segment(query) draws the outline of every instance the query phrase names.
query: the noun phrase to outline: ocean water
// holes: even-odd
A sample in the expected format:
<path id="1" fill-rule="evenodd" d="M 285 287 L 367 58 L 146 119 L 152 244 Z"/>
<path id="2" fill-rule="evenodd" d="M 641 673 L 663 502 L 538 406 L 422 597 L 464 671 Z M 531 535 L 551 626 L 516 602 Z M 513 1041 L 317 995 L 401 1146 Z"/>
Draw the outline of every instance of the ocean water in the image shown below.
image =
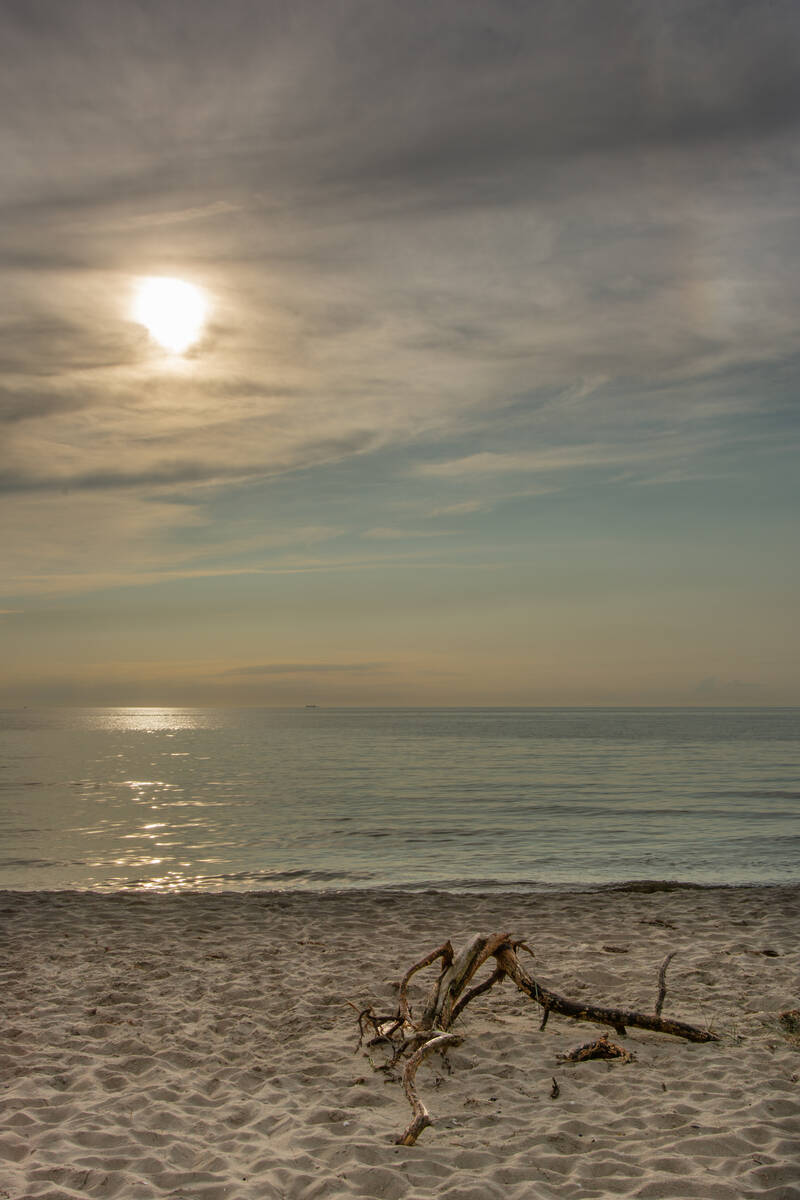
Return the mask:
<path id="1" fill-rule="evenodd" d="M 662 879 L 704 883 L 783 882 L 800 880 L 800 709 L 251 709 L 90 708 L 0 711 L 0 887 L 20 889 L 324 889 L 390 887 L 469 889 L 568 887 L 635 879 Z"/>

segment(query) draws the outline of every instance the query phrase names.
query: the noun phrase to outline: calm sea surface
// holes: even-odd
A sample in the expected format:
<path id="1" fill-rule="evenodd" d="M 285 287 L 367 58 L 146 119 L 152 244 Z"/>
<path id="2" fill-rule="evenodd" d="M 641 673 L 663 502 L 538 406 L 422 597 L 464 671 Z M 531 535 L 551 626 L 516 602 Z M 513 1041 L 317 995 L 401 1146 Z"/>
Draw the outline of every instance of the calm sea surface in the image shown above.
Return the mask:
<path id="1" fill-rule="evenodd" d="M 24 889 L 117 888 L 234 890 L 272 888 L 447 887 L 455 889 L 589 884 L 631 879 L 672 879 L 697 882 L 783 882 L 800 880 L 800 709 L 143 709 L 0 710 L 0 887 Z"/>

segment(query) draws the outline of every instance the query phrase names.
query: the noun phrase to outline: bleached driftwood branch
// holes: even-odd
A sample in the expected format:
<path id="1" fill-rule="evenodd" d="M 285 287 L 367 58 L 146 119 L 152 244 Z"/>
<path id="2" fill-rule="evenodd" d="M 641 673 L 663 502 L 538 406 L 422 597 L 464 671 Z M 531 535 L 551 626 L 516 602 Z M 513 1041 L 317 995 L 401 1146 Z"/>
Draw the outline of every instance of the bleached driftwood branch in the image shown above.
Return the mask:
<path id="1" fill-rule="evenodd" d="M 659 993 L 653 1015 L 628 1008 L 602 1006 L 575 1001 L 562 996 L 540 983 L 522 967 L 517 951 L 530 949 L 526 943 L 506 933 L 476 934 L 456 953 L 449 939 L 411 966 L 400 981 L 397 1013 L 379 1018 L 370 1007 L 359 1013 L 359 1047 L 364 1039 L 366 1025 L 374 1031 L 369 1046 L 384 1044 L 392 1051 L 387 1067 L 392 1067 L 403 1057 L 410 1054 L 403 1073 L 403 1086 L 412 1110 L 412 1121 L 396 1141 L 409 1147 L 433 1120 L 416 1092 L 415 1076 L 419 1065 L 433 1052 L 443 1053 L 464 1039 L 449 1031 L 469 1003 L 508 977 L 518 989 L 541 1006 L 544 1011 L 539 1029 L 543 1029 L 551 1012 L 574 1019 L 610 1026 L 621 1036 L 632 1026 L 697 1042 L 717 1041 L 712 1031 L 660 1015 L 666 993 L 666 970 L 675 952 L 667 956 L 659 970 Z M 439 974 L 429 991 L 419 1017 L 414 1017 L 408 997 L 408 986 L 415 974 L 441 959 Z M 493 972 L 478 984 L 470 985 L 476 973 L 492 958 L 494 962 Z M 612 1048 L 605 1038 L 604 1055 L 631 1061 L 628 1053 L 613 1046 L 612 1056 L 605 1052 Z M 576 1062 L 587 1056 L 588 1047 L 579 1047 Z"/>

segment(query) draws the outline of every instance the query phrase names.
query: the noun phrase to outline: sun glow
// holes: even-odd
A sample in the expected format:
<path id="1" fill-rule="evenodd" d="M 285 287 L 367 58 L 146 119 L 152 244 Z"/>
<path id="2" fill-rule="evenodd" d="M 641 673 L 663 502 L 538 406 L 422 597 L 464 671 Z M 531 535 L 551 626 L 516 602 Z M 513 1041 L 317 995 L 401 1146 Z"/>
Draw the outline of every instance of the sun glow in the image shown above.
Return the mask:
<path id="1" fill-rule="evenodd" d="M 207 305 L 205 296 L 196 286 L 175 278 L 161 277 L 148 277 L 139 283 L 134 304 L 133 314 L 136 321 L 146 327 L 152 337 L 163 347 L 173 353 L 181 354 L 200 339 L 206 317 Z"/>

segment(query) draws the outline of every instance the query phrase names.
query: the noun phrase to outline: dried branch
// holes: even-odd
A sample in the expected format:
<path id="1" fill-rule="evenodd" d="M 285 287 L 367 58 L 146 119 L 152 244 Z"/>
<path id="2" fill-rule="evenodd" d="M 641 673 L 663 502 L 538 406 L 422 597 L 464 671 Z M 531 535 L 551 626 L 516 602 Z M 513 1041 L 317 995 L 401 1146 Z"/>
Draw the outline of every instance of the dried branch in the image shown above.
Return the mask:
<path id="1" fill-rule="evenodd" d="M 428 1110 L 419 1098 L 415 1084 L 416 1071 L 421 1064 L 433 1051 L 458 1044 L 463 1040 L 457 1034 L 443 1033 L 433 1037 L 417 1050 L 406 1065 L 403 1074 L 403 1085 L 406 1096 L 412 1109 L 413 1119 L 402 1135 L 396 1139 L 396 1144 L 406 1146 L 413 1145 L 422 1131 L 433 1123 Z"/>
<path id="2" fill-rule="evenodd" d="M 641 1028 L 680 1037 L 693 1042 L 718 1041 L 715 1034 L 684 1022 L 642 1013 L 638 1011 L 587 1004 L 570 1000 L 542 986 L 524 970 L 510 947 L 502 947 L 494 957 L 519 989 L 550 1011 L 577 1020 L 590 1021 L 611 1026 L 619 1035 L 624 1036 L 627 1026 Z"/>
<path id="3" fill-rule="evenodd" d="M 511 934 L 502 933 L 489 936 L 477 933 L 461 950 L 441 977 L 436 989 L 436 999 L 432 991 L 426 1006 L 422 1022 L 422 1028 L 432 1028 L 434 1024 L 441 1030 L 449 1029 L 453 1019 L 453 1011 L 460 993 L 487 959 L 495 955 L 499 947 L 509 943 Z"/>
<path id="4" fill-rule="evenodd" d="M 412 966 L 406 973 L 400 983 L 399 990 L 399 1000 L 400 1012 L 405 1022 L 410 1026 L 414 1025 L 408 1001 L 407 994 L 408 983 L 415 973 L 434 962 L 439 958 L 443 959 L 443 971 L 439 978 L 440 983 L 448 967 L 452 964 L 454 953 L 452 943 L 448 940 L 436 949 Z"/>
<path id="5" fill-rule="evenodd" d="M 635 1055 L 619 1046 L 609 1041 L 607 1034 L 593 1042 L 584 1044 L 569 1052 L 556 1055 L 559 1060 L 565 1062 L 580 1062 L 592 1059 L 619 1059 L 624 1062 L 635 1061 Z"/>
<path id="6" fill-rule="evenodd" d="M 660 1016 L 666 995 L 666 972 L 670 962 L 677 952 L 672 950 L 666 957 L 661 965 L 658 977 L 659 989 L 655 1007 L 655 1015 Z"/>
<path id="7" fill-rule="evenodd" d="M 457 954 L 448 940 L 413 965 L 405 974 L 399 986 L 399 1011 L 390 1017 L 378 1017 L 371 1007 L 358 1011 L 359 1047 L 369 1026 L 375 1032 L 369 1046 L 385 1043 L 392 1055 L 380 1069 L 390 1070 L 405 1056 L 409 1055 L 403 1074 L 403 1086 L 413 1113 L 411 1122 L 397 1143 L 412 1146 L 421 1132 L 433 1122 L 428 1111 L 419 1098 L 415 1084 L 416 1070 L 430 1053 L 460 1043 L 462 1039 L 448 1030 L 472 1000 L 488 991 L 508 976 L 521 991 L 543 1007 L 540 1030 L 544 1030 L 551 1012 L 577 1020 L 611 1026 L 621 1036 L 629 1026 L 677 1036 L 693 1042 L 717 1041 L 715 1034 L 684 1022 L 661 1017 L 666 990 L 666 970 L 675 952 L 668 955 L 659 970 L 659 992 L 654 1015 L 628 1009 L 600 1006 L 568 999 L 547 988 L 526 972 L 519 961 L 518 950 L 533 953 L 523 941 L 514 941 L 509 933 L 474 934 Z M 441 970 L 426 999 L 421 1018 L 415 1022 L 408 999 L 408 986 L 415 973 L 441 959 Z M 561 1057 L 566 1062 L 598 1057 L 631 1061 L 634 1055 L 609 1041 L 607 1034 Z M 479 984 L 468 986 L 476 973 L 490 958 L 495 960 L 494 971 Z M 558 1084 L 554 1081 L 553 1099 L 558 1093 Z"/>
<path id="8" fill-rule="evenodd" d="M 502 981 L 505 977 L 505 972 L 502 967 L 497 966 L 491 976 L 487 977 L 482 983 L 471 988 L 454 1006 L 452 1012 L 452 1022 L 455 1022 L 463 1010 L 471 1000 L 491 989 L 495 984 Z"/>

